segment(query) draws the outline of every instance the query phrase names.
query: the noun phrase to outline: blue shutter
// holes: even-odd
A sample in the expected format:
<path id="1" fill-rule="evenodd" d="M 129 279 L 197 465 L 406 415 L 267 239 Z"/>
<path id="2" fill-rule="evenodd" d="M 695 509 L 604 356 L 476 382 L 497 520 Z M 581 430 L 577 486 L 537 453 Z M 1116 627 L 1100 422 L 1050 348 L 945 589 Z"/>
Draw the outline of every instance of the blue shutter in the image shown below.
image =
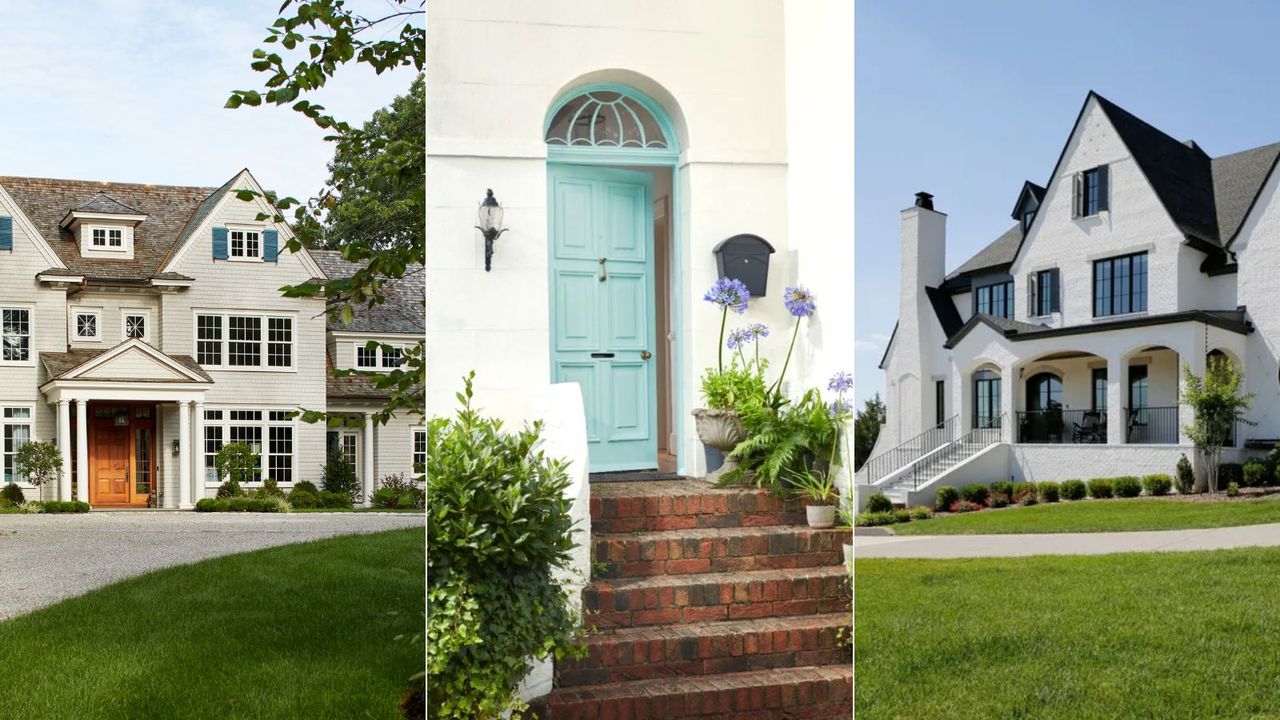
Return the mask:
<path id="1" fill-rule="evenodd" d="M 266 262 L 277 262 L 278 252 L 278 231 L 271 229 L 266 229 L 263 233 L 263 260 Z"/>
<path id="2" fill-rule="evenodd" d="M 4 250 L 13 251 L 12 218 L 7 216 L 0 216 L 0 250 Z"/>
<path id="3" fill-rule="evenodd" d="M 218 260 L 224 260 L 228 258 L 228 230 L 224 227 L 214 227 L 212 230 L 212 247 L 213 259 Z"/>

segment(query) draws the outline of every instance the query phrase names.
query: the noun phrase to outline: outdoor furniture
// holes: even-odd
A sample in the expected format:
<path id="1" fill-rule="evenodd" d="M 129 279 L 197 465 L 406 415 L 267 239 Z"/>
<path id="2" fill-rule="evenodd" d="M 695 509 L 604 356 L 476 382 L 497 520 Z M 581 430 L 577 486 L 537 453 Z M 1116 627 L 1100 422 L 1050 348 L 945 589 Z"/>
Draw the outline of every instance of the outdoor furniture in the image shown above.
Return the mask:
<path id="1" fill-rule="evenodd" d="M 1099 443 L 1105 441 L 1105 427 L 1098 412 L 1084 412 L 1081 423 L 1073 423 L 1073 443 Z"/>

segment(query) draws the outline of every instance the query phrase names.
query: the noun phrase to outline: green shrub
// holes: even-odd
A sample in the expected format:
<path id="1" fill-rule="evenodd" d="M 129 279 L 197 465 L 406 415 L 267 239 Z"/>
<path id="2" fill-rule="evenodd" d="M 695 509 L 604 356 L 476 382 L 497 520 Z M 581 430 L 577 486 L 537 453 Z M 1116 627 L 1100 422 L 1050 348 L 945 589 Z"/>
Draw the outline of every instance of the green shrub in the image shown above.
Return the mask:
<path id="1" fill-rule="evenodd" d="M 388 508 L 397 507 L 400 495 L 396 490 L 389 488 L 380 488 L 374 492 L 371 502 L 374 507 L 383 508 Z"/>
<path id="2" fill-rule="evenodd" d="M 1139 478 L 1132 476 L 1121 476 L 1113 479 L 1112 484 L 1114 494 L 1119 497 L 1126 498 L 1136 497 L 1141 494 L 1142 488 L 1142 484 Z"/>
<path id="3" fill-rule="evenodd" d="M 1239 487 L 1237 483 L 1232 482 L 1227 485 L 1226 491 L 1226 495 L 1230 497 L 1234 497 L 1239 496 L 1240 492 Z"/>
<path id="4" fill-rule="evenodd" d="M 421 508 L 425 506 L 425 492 L 415 479 L 406 477 L 403 473 L 385 475 L 379 482 L 379 487 L 370 499 L 374 507 L 403 508 Z M 377 497 L 380 490 L 391 490 L 392 494 L 385 494 L 381 497 L 390 504 L 379 505 Z"/>
<path id="5" fill-rule="evenodd" d="M 1056 481 L 1043 481 L 1038 484 L 1038 490 L 1040 501 L 1047 503 L 1055 503 L 1059 501 L 1061 492 L 1061 486 Z"/>
<path id="6" fill-rule="evenodd" d="M 855 516 L 855 527 L 869 527 L 889 525 L 899 522 L 893 512 L 878 512 L 872 513 L 868 513 L 862 513 Z"/>
<path id="7" fill-rule="evenodd" d="M 428 421 L 427 492 L 427 651 L 428 717 L 439 720 L 499 716 L 508 708 L 524 711 L 516 691 L 531 662 L 555 655 L 583 658 L 586 650 L 577 641 L 582 631 L 582 619 L 556 574 L 572 567 L 572 551 L 577 545 L 570 513 L 572 501 L 564 495 L 570 484 L 565 461 L 547 457 L 539 447 L 541 422 L 507 433 L 499 420 L 483 417 L 471 407 L 473 372 L 458 397 L 463 406 L 454 419 L 433 418 Z"/>
<path id="8" fill-rule="evenodd" d="M 891 511 L 897 523 L 904 523 L 912 521 L 912 516 L 909 510 L 902 508 Z"/>
<path id="9" fill-rule="evenodd" d="M 1195 480 L 1192 466 L 1184 452 L 1176 464 L 1175 483 L 1180 494 L 1189 494 L 1194 491 Z"/>
<path id="10" fill-rule="evenodd" d="M 195 508 L 196 512 L 241 512 L 272 513 L 289 512 L 291 507 L 284 499 L 277 496 L 270 496 L 259 498 L 242 496 L 227 498 L 203 498 L 196 502 Z"/>
<path id="11" fill-rule="evenodd" d="M 985 505 L 990 493 L 988 486 L 977 483 L 964 485 L 960 491 L 961 498 L 976 505 Z"/>
<path id="12" fill-rule="evenodd" d="M 6 483 L 0 491 L 0 497 L 10 502 L 15 505 L 22 505 L 25 501 L 25 497 L 20 487 L 13 483 Z"/>
<path id="13" fill-rule="evenodd" d="M 1266 484 L 1267 466 L 1262 460 L 1250 460 L 1243 465 L 1242 472 L 1243 481 L 1237 484 L 1241 487 L 1260 487 Z"/>
<path id="14" fill-rule="evenodd" d="M 1105 499 L 1113 497 L 1113 485 L 1111 479 L 1105 478 L 1095 478 L 1088 481 L 1087 486 L 1088 494 L 1090 498 L 1099 499 Z"/>
<path id="15" fill-rule="evenodd" d="M 1244 481 L 1243 470 L 1243 466 L 1239 463 L 1221 463 L 1219 466 L 1219 483 L 1223 485 L 1233 482 L 1243 485 Z"/>
<path id="16" fill-rule="evenodd" d="M 335 448 L 328 455 L 323 469 L 321 487 L 325 492 L 346 494 L 353 502 L 359 498 L 361 493 L 360 483 L 354 468 L 341 451 Z"/>
<path id="17" fill-rule="evenodd" d="M 954 513 L 962 513 L 982 510 L 984 506 L 962 499 L 958 500 L 951 506 L 950 511 Z"/>
<path id="18" fill-rule="evenodd" d="M 295 508 L 308 509 L 351 509 L 353 505 L 351 498 L 347 494 L 326 492 L 313 493 L 304 491 L 290 493 L 288 502 Z"/>
<path id="19" fill-rule="evenodd" d="M 933 515 L 933 511 L 929 508 L 925 506 L 915 506 L 910 509 L 911 516 L 913 520 L 922 520 L 931 518 Z"/>
<path id="20" fill-rule="evenodd" d="M 1167 495 L 1171 490 L 1173 486 L 1173 478 L 1166 474 L 1152 474 L 1144 477 L 1143 482 L 1144 488 L 1148 495 L 1153 496 L 1158 496 Z"/>
<path id="21" fill-rule="evenodd" d="M 237 495 L 242 484 L 255 481 L 260 465 L 260 456 L 249 444 L 241 442 L 226 443 L 219 449 L 215 458 L 215 464 L 219 477 L 233 486 Z"/>
<path id="22" fill-rule="evenodd" d="M 1013 502 L 1023 505 L 1032 505 L 1036 503 L 1038 493 L 1036 485 L 1031 482 L 1020 482 L 1014 484 L 1012 499 Z"/>
<path id="23" fill-rule="evenodd" d="M 892 511 L 892 503 L 888 497 L 883 493 L 877 492 L 868 497 L 867 510 L 871 513 L 883 513 Z"/>
<path id="24" fill-rule="evenodd" d="M 959 498 L 959 493 L 953 486 L 945 485 L 939 487 L 936 492 L 935 505 L 935 509 L 941 511 L 947 511 Z"/>
<path id="25" fill-rule="evenodd" d="M 292 491 L 300 491 L 314 493 L 320 492 L 315 484 L 309 481 L 300 481 L 293 484 Z"/>
<path id="26" fill-rule="evenodd" d="M 86 513 L 90 511 L 90 505 L 82 501 L 64 501 L 53 500 L 49 501 L 39 501 L 35 503 L 41 507 L 43 512 L 54 514 L 79 513 Z"/>
<path id="27" fill-rule="evenodd" d="M 233 481 L 225 481 L 218 488 L 215 497 L 218 499 L 225 499 L 242 496 L 244 494 L 243 490 L 239 484 Z"/>
<path id="28" fill-rule="evenodd" d="M 989 489 L 990 493 L 1002 492 L 1011 499 L 1014 494 L 1015 484 L 1011 481 L 997 481 L 990 484 Z"/>
<path id="29" fill-rule="evenodd" d="M 1076 479 L 1070 479 L 1063 482 L 1061 486 L 1061 495 L 1064 500 L 1074 501 L 1086 498 L 1086 486 L 1083 481 Z"/>

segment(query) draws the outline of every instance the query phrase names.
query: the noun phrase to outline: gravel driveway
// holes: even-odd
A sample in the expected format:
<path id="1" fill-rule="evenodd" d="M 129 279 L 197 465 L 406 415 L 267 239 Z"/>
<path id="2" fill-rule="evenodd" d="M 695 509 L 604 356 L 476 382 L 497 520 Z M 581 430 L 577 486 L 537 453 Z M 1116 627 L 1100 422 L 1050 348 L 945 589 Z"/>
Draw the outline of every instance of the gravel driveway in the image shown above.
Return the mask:
<path id="1" fill-rule="evenodd" d="M 238 513 L 150 512 L 113 511 L 76 515 L 0 515 L 0 621 L 117 581 L 157 569 L 256 549 L 341 535 L 423 526 L 424 515 L 404 513 L 303 513 L 278 515 Z"/>

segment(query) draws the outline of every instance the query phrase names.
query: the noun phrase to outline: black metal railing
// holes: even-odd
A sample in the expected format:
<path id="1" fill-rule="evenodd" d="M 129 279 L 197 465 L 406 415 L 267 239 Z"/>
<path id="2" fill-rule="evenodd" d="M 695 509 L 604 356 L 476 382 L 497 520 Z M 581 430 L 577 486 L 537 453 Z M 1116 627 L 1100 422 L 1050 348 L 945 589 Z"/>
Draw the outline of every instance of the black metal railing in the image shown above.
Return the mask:
<path id="1" fill-rule="evenodd" d="M 1126 421 L 1125 443 L 1130 444 L 1177 444 L 1179 435 L 1179 406 L 1167 407 L 1126 408 L 1125 415 Z"/>
<path id="2" fill-rule="evenodd" d="M 863 484 L 872 484 L 892 473 L 918 460 L 955 439 L 958 429 L 958 416 L 953 415 L 941 424 L 931 428 L 891 449 L 870 458 L 857 472 Z"/>
<path id="3" fill-rule="evenodd" d="M 918 489 L 920 485 L 928 481 L 937 475 L 991 445 L 1004 440 L 1004 414 L 988 422 L 985 427 L 976 428 L 951 443 L 946 447 L 915 463 L 911 471 L 913 489 Z"/>
<path id="4" fill-rule="evenodd" d="M 1017 435 L 1019 443 L 1073 443 L 1096 444 L 1105 443 L 1107 439 L 1107 421 L 1105 411 L 1083 410 L 1074 410 L 1058 408 L 1017 412 Z"/>

